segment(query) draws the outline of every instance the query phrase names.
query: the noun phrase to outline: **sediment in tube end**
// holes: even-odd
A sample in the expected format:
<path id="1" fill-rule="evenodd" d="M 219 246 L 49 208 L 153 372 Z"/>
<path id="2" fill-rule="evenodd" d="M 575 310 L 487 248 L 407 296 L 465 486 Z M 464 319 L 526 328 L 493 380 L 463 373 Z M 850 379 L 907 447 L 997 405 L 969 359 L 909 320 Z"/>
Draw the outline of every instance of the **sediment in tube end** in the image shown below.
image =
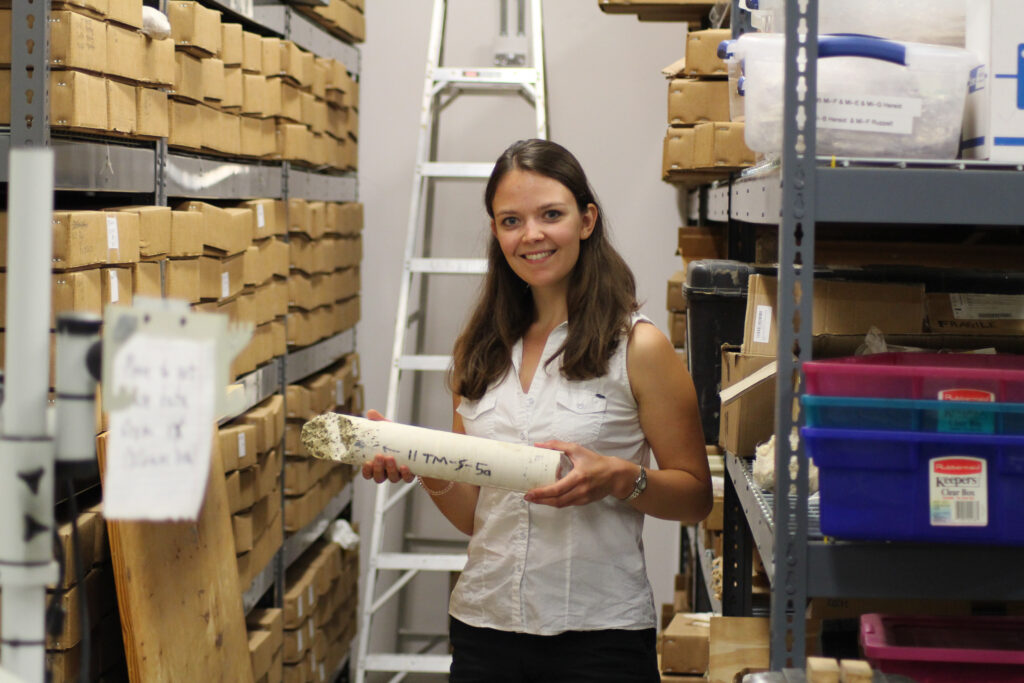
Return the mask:
<path id="1" fill-rule="evenodd" d="M 351 424 L 340 415 L 333 413 L 326 413 L 315 417 L 304 424 L 301 431 L 301 440 L 307 451 L 313 456 L 318 458 L 343 462 L 349 461 L 352 436 L 351 431 Z"/>

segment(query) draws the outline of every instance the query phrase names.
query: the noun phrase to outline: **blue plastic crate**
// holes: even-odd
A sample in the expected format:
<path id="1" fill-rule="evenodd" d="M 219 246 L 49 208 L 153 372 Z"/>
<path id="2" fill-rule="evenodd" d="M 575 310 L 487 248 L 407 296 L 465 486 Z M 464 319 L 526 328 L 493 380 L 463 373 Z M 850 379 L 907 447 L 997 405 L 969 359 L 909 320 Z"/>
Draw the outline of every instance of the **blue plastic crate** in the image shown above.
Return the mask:
<path id="1" fill-rule="evenodd" d="M 953 401 L 820 396 L 806 394 L 800 398 L 805 410 L 807 426 L 844 429 L 890 430 L 983 434 L 1024 435 L 1024 404 Z"/>
<path id="2" fill-rule="evenodd" d="M 1010 545 L 1024 545 L 1024 524 L 1020 523 L 1019 501 L 1024 500 L 1024 437 L 1016 436 L 838 429 L 805 427 L 802 432 L 809 454 L 819 468 L 821 531 L 826 535 L 849 539 L 947 542 Z"/>

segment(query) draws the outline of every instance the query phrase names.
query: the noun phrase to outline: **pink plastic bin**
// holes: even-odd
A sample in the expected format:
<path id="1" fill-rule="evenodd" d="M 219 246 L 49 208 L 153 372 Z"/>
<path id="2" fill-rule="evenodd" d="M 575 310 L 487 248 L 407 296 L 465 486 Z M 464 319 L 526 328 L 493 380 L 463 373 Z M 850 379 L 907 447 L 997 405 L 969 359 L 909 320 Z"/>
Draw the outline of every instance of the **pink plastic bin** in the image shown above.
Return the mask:
<path id="1" fill-rule="evenodd" d="M 991 683 L 1024 680 L 1024 617 L 950 617 L 894 616 L 878 614 L 863 614 L 860 623 L 860 641 L 865 657 L 872 667 L 884 672 L 912 677 L 918 683 L 962 683 L 966 682 Z"/>
<path id="2" fill-rule="evenodd" d="M 988 355 L 921 353 L 886 353 L 807 362 L 804 366 L 808 395 L 940 400 L 986 400 L 1011 403 L 1024 402 L 1024 356 L 1005 354 Z"/>

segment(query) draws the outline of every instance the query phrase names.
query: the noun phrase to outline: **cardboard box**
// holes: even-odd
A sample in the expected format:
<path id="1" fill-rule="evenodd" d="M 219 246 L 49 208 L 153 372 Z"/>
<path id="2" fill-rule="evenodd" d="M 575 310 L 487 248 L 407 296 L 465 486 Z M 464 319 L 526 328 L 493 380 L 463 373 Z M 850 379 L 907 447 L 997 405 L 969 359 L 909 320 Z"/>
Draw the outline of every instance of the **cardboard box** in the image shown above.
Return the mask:
<path id="1" fill-rule="evenodd" d="M 873 325 L 886 334 L 913 334 L 923 331 L 925 312 L 924 285 L 857 282 L 817 279 L 814 288 L 812 335 L 833 334 L 865 334 Z M 778 332 L 776 322 L 776 278 L 756 274 L 749 277 L 747 303 L 742 353 L 775 356 Z"/>
<path id="2" fill-rule="evenodd" d="M 681 128 L 669 127 L 663 145 L 663 158 L 662 177 L 667 177 L 671 171 L 682 171 L 694 168 L 695 141 L 696 137 L 694 128 Z"/>
<path id="3" fill-rule="evenodd" d="M 767 440 L 774 433 L 775 383 L 774 377 L 752 387 L 735 399 L 723 404 L 720 417 L 719 444 L 725 451 L 740 456 L 753 456 L 757 445 Z M 774 356 L 742 354 L 737 346 L 722 346 L 722 390 L 733 386 L 775 360 Z"/>
<path id="4" fill-rule="evenodd" d="M 108 211 L 117 211 L 135 214 L 138 218 L 138 255 L 144 258 L 163 255 L 170 251 L 171 243 L 171 211 L 169 207 L 159 206 L 125 206 L 123 207 L 113 207 Z"/>
<path id="5" fill-rule="evenodd" d="M 226 213 L 230 228 L 222 243 L 224 246 L 222 250 L 229 254 L 246 252 L 252 244 L 255 227 L 255 213 L 252 208 L 244 206 L 230 207 L 223 209 Z"/>
<path id="6" fill-rule="evenodd" d="M 67 11 L 52 11 L 49 16 L 50 46 L 50 65 L 56 68 L 71 68 L 100 73 L 106 72 L 107 66 L 107 25 L 103 22 L 78 13 Z"/>
<path id="7" fill-rule="evenodd" d="M 204 202 L 194 201 L 179 203 L 177 210 L 191 211 L 200 213 L 203 221 L 202 230 L 203 245 L 219 254 L 228 256 L 241 253 L 252 243 L 252 232 L 251 223 L 241 218 L 234 212 Z M 248 221 L 252 220 L 251 216 Z"/>
<path id="8" fill-rule="evenodd" d="M 199 280 L 200 298 L 208 300 L 223 300 L 234 296 L 241 292 L 243 287 L 242 277 L 244 253 L 222 258 L 204 256 L 199 258 Z"/>
<path id="9" fill-rule="evenodd" d="M 136 30 L 108 24 L 106 38 L 107 56 L 105 73 L 134 81 L 141 81 L 145 74 L 145 62 L 146 40 L 144 35 Z"/>
<path id="10" fill-rule="evenodd" d="M 964 158 L 987 159 L 1000 162 L 1017 163 L 1024 161 L 1024 113 L 1020 106 L 1019 86 L 1021 55 L 1020 46 L 1024 41 L 1024 32 L 1021 28 L 1024 17 L 1024 7 L 1011 0 L 976 0 L 967 4 L 966 25 L 966 48 L 974 53 L 981 65 L 972 70 L 968 91 L 961 146 Z"/>
<path id="11" fill-rule="evenodd" d="M 240 66 L 226 66 L 224 69 L 224 92 L 220 104 L 221 107 L 226 110 L 231 110 L 237 113 L 240 111 L 243 100 L 243 77 L 244 75 Z"/>
<path id="12" fill-rule="evenodd" d="M 132 285 L 132 267 L 103 267 L 99 280 L 100 294 L 104 305 L 111 303 L 119 304 L 123 306 L 131 306 L 133 290 Z"/>
<path id="13" fill-rule="evenodd" d="M 717 54 L 719 45 L 722 41 L 731 39 L 731 29 L 708 29 L 689 32 L 686 39 L 685 59 L 686 57 L 685 74 L 689 76 L 716 76 L 723 77 L 727 76 L 727 65 Z"/>
<path id="14" fill-rule="evenodd" d="M 239 554 L 250 551 L 253 547 L 253 531 L 252 516 L 250 511 L 242 511 L 232 515 L 232 523 L 235 549 L 235 553 Z"/>
<path id="15" fill-rule="evenodd" d="M 241 416 L 237 419 L 235 423 L 252 424 L 256 429 L 253 441 L 257 453 L 265 453 L 276 446 L 283 439 L 285 418 L 283 397 L 279 394 L 273 396 Z"/>
<path id="16" fill-rule="evenodd" d="M 199 302 L 201 298 L 201 287 L 199 257 L 184 259 L 168 259 L 165 266 L 165 297 L 170 298 L 181 299 L 193 303 Z"/>
<path id="17" fill-rule="evenodd" d="M 666 304 L 667 310 L 674 311 L 686 311 L 687 303 L 683 290 L 683 285 L 685 282 L 685 273 L 682 271 L 677 271 L 667 280 L 667 289 Z"/>
<path id="18" fill-rule="evenodd" d="M 131 28 L 139 29 L 143 28 L 143 4 L 142 0 L 108 0 L 106 15 L 108 21 L 115 22 Z"/>
<path id="19" fill-rule="evenodd" d="M 198 256 L 202 254 L 203 248 L 203 235 L 204 217 L 201 211 L 175 210 L 171 212 L 171 228 L 168 255 L 173 258 L 181 258 Z"/>
<path id="20" fill-rule="evenodd" d="M 747 166 L 755 163 L 755 154 L 745 145 L 744 122 L 717 122 L 697 124 L 694 129 L 694 167 L 700 169 L 709 168 Z"/>
<path id="21" fill-rule="evenodd" d="M 1024 334 L 1024 296 L 1007 294 L 961 293 L 929 293 L 926 298 L 927 306 L 928 327 L 931 332 L 944 333 L 990 335 L 1001 335 Z"/>
<path id="22" fill-rule="evenodd" d="M 171 0 L 167 5 L 167 14 L 171 24 L 171 37 L 178 47 L 196 52 L 199 56 L 210 57 L 217 55 L 221 47 L 221 13 L 205 7 L 199 3 L 186 0 Z"/>
<path id="23" fill-rule="evenodd" d="M 245 114 L 249 114 L 258 116 L 263 114 L 265 110 L 265 105 L 263 101 L 267 90 L 266 83 L 267 79 L 263 76 L 259 74 L 254 74 L 244 73 L 242 76 L 242 96 L 240 106 L 240 113 Z"/>
<path id="24" fill-rule="evenodd" d="M 108 130 L 107 94 L 106 82 L 103 78 L 82 72 L 72 71 L 50 71 L 50 122 L 51 126 L 91 130 Z"/>
<path id="25" fill-rule="evenodd" d="M 161 261 L 142 261 L 132 265 L 133 296 L 143 296 L 155 298 L 161 298 L 163 294 L 162 288 Z"/>
<path id="26" fill-rule="evenodd" d="M 55 329 L 55 320 L 56 314 L 64 312 L 72 312 L 89 313 L 101 315 L 104 301 L 102 290 L 100 269 L 85 270 L 57 273 L 52 274 L 52 306 L 50 328 Z M 4 310 L 4 320 L 7 314 Z"/>
<path id="27" fill-rule="evenodd" d="M 171 39 L 155 40 L 146 36 L 143 43 L 141 76 L 140 80 L 151 85 L 162 86 L 173 86 L 175 79 L 175 69 L 174 44 Z"/>
<path id="28" fill-rule="evenodd" d="M 277 77 L 264 76 L 262 111 L 262 116 L 267 117 L 276 117 L 282 115 L 282 80 Z"/>
<path id="29" fill-rule="evenodd" d="M 198 104 L 172 99 L 168 101 L 169 111 L 168 146 L 194 150 L 199 150 L 202 146 L 202 121 L 200 108 Z"/>
<path id="30" fill-rule="evenodd" d="M 236 66 L 241 67 L 244 57 L 243 34 L 243 28 L 241 24 L 233 23 L 221 23 L 221 41 L 220 58 L 226 66 Z"/>
<path id="31" fill-rule="evenodd" d="M 204 71 L 203 63 L 204 61 L 186 52 L 175 51 L 175 79 L 171 93 L 176 97 L 195 102 L 203 102 L 205 88 L 203 83 Z"/>
<path id="32" fill-rule="evenodd" d="M 200 60 L 200 64 L 202 69 L 201 81 L 202 85 L 202 99 L 207 102 L 211 102 L 220 103 L 224 97 L 225 91 L 225 81 L 224 64 L 222 60 L 213 57 Z"/>
<path id="33" fill-rule="evenodd" d="M 276 76 L 280 75 L 282 71 L 281 56 L 281 39 L 277 38 L 261 38 L 261 53 L 262 65 L 261 72 L 267 76 Z"/>
<path id="34" fill-rule="evenodd" d="M 262 51 L 263 53 L 262 37 L 258 34 L 243 30 L 242 35 L 242 60 L 241 65 L 244 72 L 248 73 L 257 74 L 262 73 L 263 68 Z"/>
<path id="35" fill-rule="evenodd" d="M 310 155 L 310 131 L 302 124 L 277 124 L 277 135 L 276 156 L 282 160 L 295 161 L 306 161 Z"/>
<path id="36" fill-rule="evenodd" d="M 135 87 L 137 118 L 135 132 L 136 137 L 149 137 L 153 138 L 168 137 L 170 127 L 168 97 L 166 92 L 155 88 L 141 87 Z"/>
<path id="37" fill-rule="evenodd" d="M 107 130 L 128 135 L 135 133 L 137 126 L 137 117 L 136 86 L 121 82 L 108 79 L 105 83 L 107 91 Z"/>
<path id="38" fill-rule="evenodd" d="M 301 49 L 293 42 L 289 40 L 281 40 L 279 44 L 280 56 L 279 60 L 281 73 L 294 80 L 296 84 L 304 84 L 306 80 L 304 68 L 305 64 L 302 55 Z"/>
<path id="39" fill-rule="evenodd" d="M 302 116 L 302 91 L 296 86 L 286 80 L 279 79 L 280 83 L 281 99 L 281 107 L 279 116 L 296 123 L 303 123 Z"/>
<path id="40" fill-rule="evenodd" d="M 73 211 L 69 212 L 54 212 L 53 217 L 54 238 L 53 247 L 53 257 L 54 271 L 100 264 L 132 263 L 139 260 L 138 241 L 138 216 L 113 212 Z"/>
<path id="41" fill-rule="evenodd" d="M 666 673 L 681 674 L 704 675 L 708 669 L 710 628 L 711 614 L 693 614 L 684 613 L 675 615 L 669 625 L 663 632 L 661 656 L 661 670 Z"/>
<path id="42" fill-rule="evenodd" d="M 729 99 L 729 85 L 727 80 L 673 79 L 669 84 L 668 107 L 668 125 L 694 124 L 704 122 L 725 122 L 730 120 Z"/>

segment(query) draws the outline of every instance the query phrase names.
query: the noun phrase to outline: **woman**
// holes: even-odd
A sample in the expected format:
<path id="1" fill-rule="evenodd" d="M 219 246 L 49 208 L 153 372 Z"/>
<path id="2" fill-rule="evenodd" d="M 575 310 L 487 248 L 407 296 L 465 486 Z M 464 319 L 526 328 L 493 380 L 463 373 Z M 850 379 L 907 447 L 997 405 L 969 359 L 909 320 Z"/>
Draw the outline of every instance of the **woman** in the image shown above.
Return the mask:
<path id="1" fill-rule="evenodd" d="M 705 447 L 692 381 L 666 337 L 638 312 L 633 274 L 609 242 L 601 212 L 578 161 L 565 148 L 543 139 L 515 142 L 497 161 L 484 194 L 491 232 L 488 273 L 482 294 L 468 325 L 456 342 L 450 384 L 454 398 L 453 431 L 564 451 L 574 463 L 572 471 L 554 484 L 519 493 L 427 478 L 419 480 L 444 515 L 470 537 L 468 561 L 451 597 L 452 681 L 571 681 L 658 682 L 655 647 L 656 614 L 640 539 L 645 515 L 694 524 L 708 514 L 712 501 Z M 408 468 L 397 468 L 393 458 L 380 455 L 362 468 L 365 479 L 412 481 Z M 659 468 L 647 471 L 652 449 Z"/>

